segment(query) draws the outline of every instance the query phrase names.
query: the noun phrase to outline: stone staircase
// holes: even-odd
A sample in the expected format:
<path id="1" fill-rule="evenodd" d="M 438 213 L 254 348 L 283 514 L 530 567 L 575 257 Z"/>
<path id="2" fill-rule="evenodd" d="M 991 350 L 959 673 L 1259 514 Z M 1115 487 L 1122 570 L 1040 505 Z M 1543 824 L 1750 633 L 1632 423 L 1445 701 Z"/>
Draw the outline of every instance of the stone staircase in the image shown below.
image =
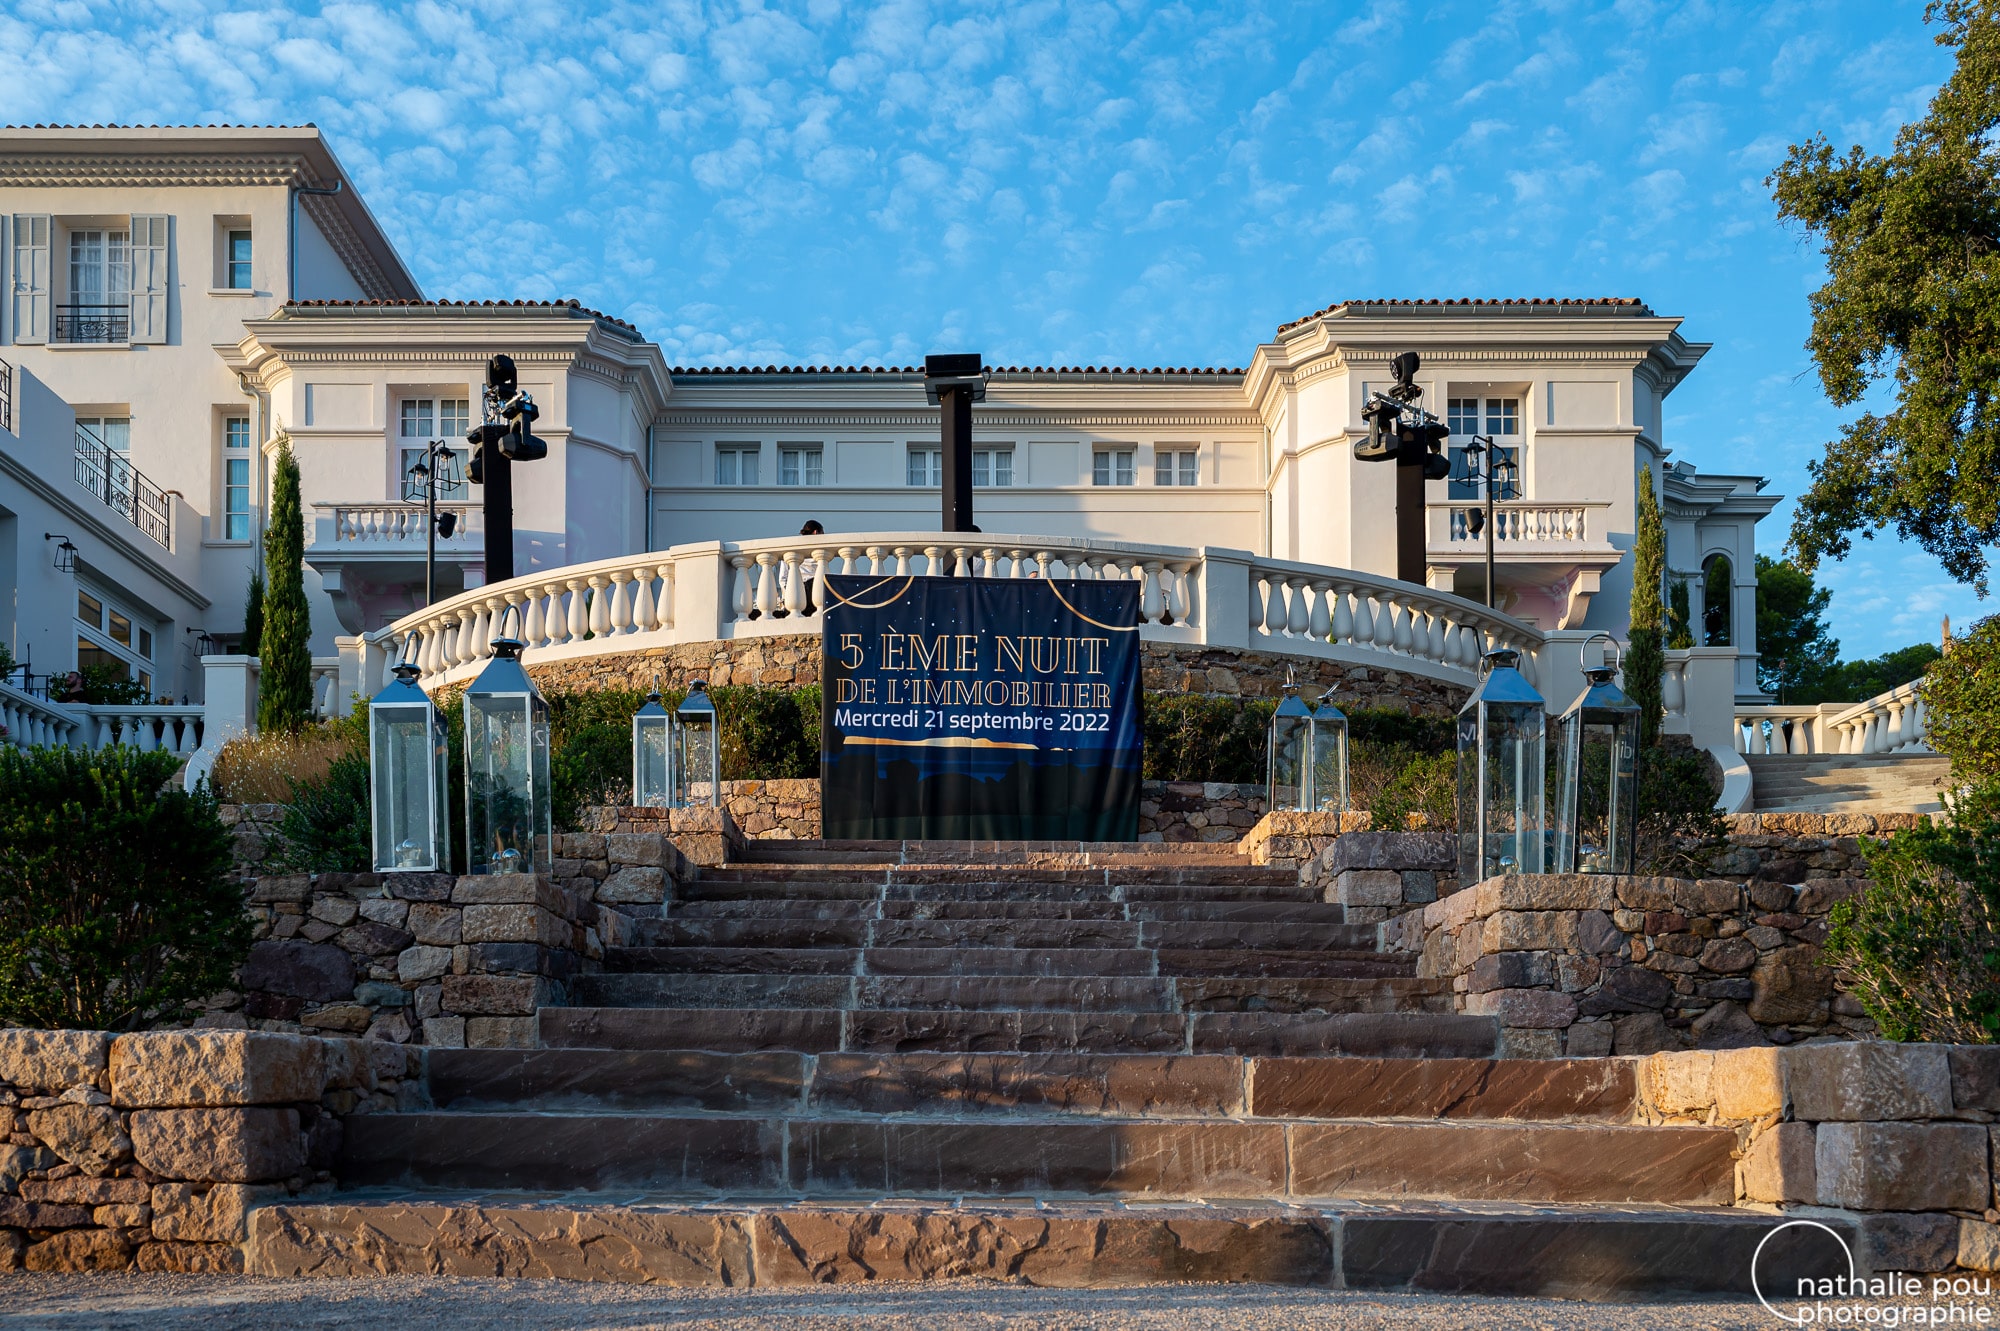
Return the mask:
<path id="1" fill-rule="evenodd" d="M 1941 810 L 1940 791 L 1949 785 L 1950 767 L 1948 759 L 1931 754 L 1881 755 L 1800 754 L 1796 755 L 1747 755 L 1752 773 L 1753 812 L 1892 813 L 1927 813 Z"/>
<path id="2" fill-rule="evenodd" d="M 538 1016 L 542 1048 L 430 1050 L 428 1108 L 349 1119 L 336 1198 L 258 1212 L 252 1268 L 269 1274 L 419 1271 L 733 1285 L 990 1275 L 1065 1286 L 1218 1279 L 1598 1296 L 1748 1290 L 1749 1262 L 1769 1220 L 1734 1210 L 1734 1131 L 1639 1122 L 1632 1060 L 1497 1060 L 1494 1020 L 1454 1014 L 1449 995 L 1297 882 L 1298 875 L 1219 854 L 1097 847 L 1031 851 L 1001 846 L 959 852 L 893 847 L 775 849 L 681 885 L 671 906 Z M 1758 1269 L 1767 1278 L 1791 1258 L 1784 1238 Z"/>

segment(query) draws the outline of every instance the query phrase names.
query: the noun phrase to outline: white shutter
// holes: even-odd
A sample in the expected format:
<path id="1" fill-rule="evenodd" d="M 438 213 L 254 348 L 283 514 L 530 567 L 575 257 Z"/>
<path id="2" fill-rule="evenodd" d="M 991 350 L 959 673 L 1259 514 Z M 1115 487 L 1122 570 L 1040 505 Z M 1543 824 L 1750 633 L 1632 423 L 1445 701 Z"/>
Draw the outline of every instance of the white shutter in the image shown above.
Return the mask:
<path id="1" fill-rule="evenodd" d="M 132 272 L 130 291 L 130 341 L 134 343 L 163 343 L 167 341 L 168 301 L 168 215 L 135 215 L 131 217 L 130 239 Z"/>
<path id="2" fill-rule="evenodd" d="M 50 273 L 50 216 L 42 214 L 16 214 L 13 218 L 13 233 L 11 327 L 13 341 L 20 344 L 45 343 L 49 335 L 51 278 Z"/>

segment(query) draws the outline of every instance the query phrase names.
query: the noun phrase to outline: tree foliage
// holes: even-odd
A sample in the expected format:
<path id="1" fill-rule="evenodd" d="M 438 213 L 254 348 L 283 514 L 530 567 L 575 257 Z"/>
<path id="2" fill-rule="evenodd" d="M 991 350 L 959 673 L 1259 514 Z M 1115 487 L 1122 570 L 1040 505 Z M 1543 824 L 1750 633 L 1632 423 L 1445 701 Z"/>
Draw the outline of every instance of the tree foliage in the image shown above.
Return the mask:
<path id="1" fill-rule="evenodd" d="M 274 459 L 271 520 L 265 535 L 265 576 L 264 617 L 260 650 L 258 722 L 261 731 L 293 730 L 311 721 L 313 707 L 311 680 L 310 617 L 304 586 L 303 522 L 299 467 L 287 440 Z"/>
<path id="2" fill-rule="evenodd" d="M 1829 280 L 1812 295 L 1813 328 L 1807 344 L 1827 395 L 1838 407 L 1854 406 L 1886 375 L 1894 381 L 1894 409 L 1857 416 L 1811 467 L 1813 482 L 1799 501 L 1790 541 L 1803 569 L 1848 554 L 1853 534 L 1892 529 L 1938 558 L 1952 576 L 1987 590 L 1988 547 L 2000 538 L 2000 209 L 2000 20 L 1993 0 L 1932 0 L 1925 18 L 1942 26 L 1936 41 L 1957 51 L 1955 71 L 1931 100 L 1926 117 L 1903 127 L 1890 154 L 1872 157 L 1856 146 L 1838 154 L 1822 134 L 1791 147 L 1783 165 L 1768 179 L 1781 217 L 1799 224 L 1823 246 Z"/>
<path id="3" fill-rule="evenodd" d="M 246 593 L 244 624 L 239 652 L 245 655 L 256 655 L 261 649 L 264 621 L 264 607 L 265 585 L 261 567 L 253 567 Z"/>
<path id="4" fill-rule="evenodd" d="M 1650 467 L 1642 467 L 1637 476 L 1637 528 L 1634 550 L 1633 588 L 1631 593 L 1629 647 L 1623 667 L 1625 693 L 1641 708 L 1641 741 L 1649 746 L 1658 740 L 1664 709 L 1664 637 L 1666 613 L 1661 594 L 1664 577 L 1665 545 L 1663 522 Z"/>
<path id="5" fill-rule="evenodd" d="M 1926 742 L 1938 753 L 1950 759 L 1954 780 L 1980 787 L 2000 786 L 2000 615 L 1978 621 L 1967 634 L 1954 639 L 1949 650 L 1926 671 L 1921 691 L 1926 710 Z"/>
<path id="6" fill-rule="evenodd" d="M 1823 618 L 1831 599 L 1831 592 L 1816 585 L 1811 571 L 1791 561 L 1757 555 L 1756 630 L 1759 686 L 1782 703 L 1801 703 L 1821 700 L 1811 695 L 1824 690 L 1825 680 L 1837 663 L 1839 644 L 1829 633 Z"/>
<path id="7" fill-rule="evenodd" d="M 115 746 L 91 754 L 69 749 L 0 747 L 0 1021 L 19 1026 L 130 1030 L 174 1017 L 185 1004 L 226 989 L 250 945 L 250 929 L 239 888 L 231 879 L 231 841 L 207 792 L 190 795 L 170 781 L 180 761 L 173 754 Z"/>

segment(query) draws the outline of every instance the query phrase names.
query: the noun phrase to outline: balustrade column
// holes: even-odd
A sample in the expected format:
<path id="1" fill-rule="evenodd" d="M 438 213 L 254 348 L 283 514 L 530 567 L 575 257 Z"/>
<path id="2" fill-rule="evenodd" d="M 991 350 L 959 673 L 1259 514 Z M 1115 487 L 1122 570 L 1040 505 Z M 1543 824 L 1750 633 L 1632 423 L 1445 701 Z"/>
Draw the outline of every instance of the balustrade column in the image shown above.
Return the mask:
<path id="1" fill-rule="evenodd" d="M 754 606 L 758 618 L 766 620 L 770 619 L 778 605 L 774 587 L 775 575 L 772 570 L 776 557 L 768 551 L 755 555 L 756 581 L 754 595 Z"/>
<path id="2" fill-rule="evenodd" d="M 624 570 L 614 570 L 608 574 L 612 587 L 609 616 L 611 632 L 615 635 L 624 635 L 631 631 L 633 622 L 628 584 L 632 581 L 632 574 Z"/>
<path id="3" fill-rule="evenodd" d="M 730 610 L 732 623 L 741 622 L 749 618 L 752 607 L 748 568 L 752 561 L 748 555 L 735 555 L 730 558 L 731 576 Z"/>
<path id="4" fill-rule="evenodd" d="M 877 545 L 867 547 L 866 553 L 870 561 L 870 573 L 875 576 L 886 576 L 890 571 L 887 565 L 887 548 Z"/>
<path id="5" fill-rule="evenodd" d="M 656 570 L 660 583 L 655 617 L 657 625 L 663 629 L 671 628 L 674 624 L 673 587 L 674 567 L 669 563 L 660 563 Z"/>
<path id="6" fill-rule="evenodd" d="M 786 551 L 783 556 L 784 579 L 783 584 L 783 607 L 789 619 L 802 616 L 805 607 L 804 580 L 799 551 Z"/>

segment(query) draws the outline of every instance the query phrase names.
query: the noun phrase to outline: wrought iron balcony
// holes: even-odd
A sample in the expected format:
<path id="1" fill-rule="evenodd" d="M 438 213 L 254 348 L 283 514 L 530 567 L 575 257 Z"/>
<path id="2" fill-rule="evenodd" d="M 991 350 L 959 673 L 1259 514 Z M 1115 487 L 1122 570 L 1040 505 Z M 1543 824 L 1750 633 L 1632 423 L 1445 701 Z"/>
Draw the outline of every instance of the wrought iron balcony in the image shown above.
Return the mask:
<path id="1" fill-rule="evenodd" d="M 93 431 L 79 424 L 76 429 L 74 476 L 77 483 L 94 494 L 161 546 L 171 549 L 170 504 L 165 493 L 129 464 L 122 454 L 109 448 Z"/>
<path id="2" fill-rule="evenodd" d="M 4 361 L 0 361 L 0 430 L 13 430 L 12 413 L 13 381 L 13 370 L 11 365 Z"/>
<path id="3" fill-rule="evenodd" d="M 130 340 L 130 310 L 127 304 L 70 304 L 55 307 L 54 340 L 60 343 L 121 343 Z"/>

